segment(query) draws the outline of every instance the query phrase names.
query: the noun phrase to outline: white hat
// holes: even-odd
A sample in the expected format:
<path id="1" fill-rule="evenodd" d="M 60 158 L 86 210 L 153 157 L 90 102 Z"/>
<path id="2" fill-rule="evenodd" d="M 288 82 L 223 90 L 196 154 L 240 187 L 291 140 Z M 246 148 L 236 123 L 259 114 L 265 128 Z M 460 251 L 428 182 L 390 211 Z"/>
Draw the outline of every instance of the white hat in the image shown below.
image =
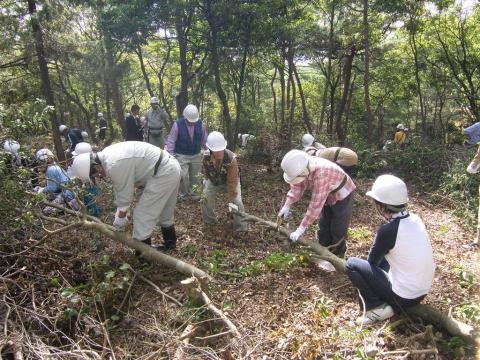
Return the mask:
<path id="1" fill-rule="evenodd" d="M 4 142 L 4 150 L 11 153 L 16 154 L 20 148 L 20 144 L 16 141 L 11 139 L 9 139 Z"/>
<path id="2" fill-rule="evenodd" d="M 98 112 L 97 117 L 99 117 L 99 118 L 104 116 L 102 112 Z"/>
<path id="3" fill-rule="evenodd" d="M 308 134 L 304 134 L 302 138 L 302 144 L 304 147 L 311 146 L 315 140 L 312 134 L 306 133 Z"/>
<path id="4" fill-rule="evenodd" d="M 81 134 L 83 138 L 87 138 L 88 137 L 88 133 L 85 131 L 81 131 Z"/>
<path id="5" fill-rule="evenodd" d="M 222 151 L 226 149 L 227 143 L 227 142 L 224 137 L 221 133 L 217 131 L 213 131 L 208 135 L 206 143 L 207 148 L 211 150 L 212 151 Z"/>
<path id="6" fill-rule="evenodd" d="M 283 158 L 281 163 L 281 167 L 284 171 L 283 177 L 286 182 L 290 184 L 298 183 L 304 180 L 304 178 L 295 179 L 301 175 L 307 169 L 308 163 L 308 154 L 302 151 L 294 149 L 288 152 Z"/>
<path id="7" fill-rule="evenodd" d="M 155 97 L 151 97 L 151 99 L 150 103 L 153 104 L 159 104 L 159 100 L 158 98 L 154 96 Z"/>
<path id="8" fill-rule="evenodd" d="M 61 134 L 62 133 L 67 129 L 67 126 L 62 124 L 62 125 L 59 126 L 59 130 Z"/>
<path id="9" fill-rule="evenodd" d="M 404 124 L 398 124 L 396 128 L 399 130 L 404 130 L 405 127 Z"/>
<path id="10" fill-rule="evenodd" d="M 37 160 L 42 161 L 46 161 L 50 158 L 53 158 L 54 156 L 50 149 L 44 148 L 42 149 L 41 149 L 36 152 L 36 156 Z"/>
<path id="11" fill-rule="evenodd" d="M 90 153 L 92 150 L 92 148 L 90 144 L 86 142 L 81 142 L 76 145 L 74 150 L 72 153 L 73 156 L 76 156 L 85 153 Z"/>
<path id="12" fill-rule="evenodd" d="M 381 203 L 395 206 L 404 205 L 408 203 L 408 193 L 406 185 L 401 179 L 393 175 L 388 174 L 386 175 L 382 175 L 377 178 L 374 183 L 371 190 L 365 194 Z"/>
<path id="13" fill-rule="evenodd" d="M 199 114 L 198 109 L 195 105 L 191 104 L 190 104 L 186 106 L 183 112 L 183 116 L 190 122 L 192 123 L 197 122 L 199 118 Z"/>

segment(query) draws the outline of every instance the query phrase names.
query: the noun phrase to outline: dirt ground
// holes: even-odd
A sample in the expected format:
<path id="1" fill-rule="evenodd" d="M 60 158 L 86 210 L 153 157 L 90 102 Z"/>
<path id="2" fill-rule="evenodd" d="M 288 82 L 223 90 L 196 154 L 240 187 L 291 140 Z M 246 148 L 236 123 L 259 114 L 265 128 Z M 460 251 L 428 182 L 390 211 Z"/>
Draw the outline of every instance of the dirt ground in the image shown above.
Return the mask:
<path id="1" fill-rule="evenodd" d="M 88 319 L 96 317 L 90 313 L 76 317 L 76 326 L 62 326 L 74 333 L 61 335 L 79 340 L 77 344 L 96 351 L 99 357 L 84 351 L 77 358 L 154 359 L 360 359 L 374 358 L 385 359 L 475 358 L 473 349 L 437 330 L 399 316 L 363 329 L 355 326 L 355 319 L 361 315 L 356 292 L 345 275 L 320 270 L 304 253 L 306 249 L 294 248 L 298 253 L 293 265 L 283 270 L 261 271 L 246 274 L 245 269 L 268 258 L 273 262 L 285 252 L 284 241 L 277 233 L 257 225 L 251 225 L 249 233 L 232 234 L 232 222 L 228 215 L 225 197 L 219 196 L 217 205 L 219 225 L 206 227 L 202 222 L 199 203 L 192 200 L 179 202 L 176 214 L 176 227 L 179 239 L 177 249 L 171 254 L 208 272 L 217 280 L 212 285 L 210 295 L 215 305 L 222 309 L 237 327 L 243 338 L 235 341 L 228 335 L 214 336 L 227 330 L 215 316 L 189 302 L 179 282 L 185 277 L 169 269 L 139 261 L 129 249 L 97 234 L 77 231 L 52 237 L 44 246 L 33 254 L 26 254 L 24 261 L 27 267 L 30 260 L 35 262 L 35 271 L 45 279 L 42 302 L 38 301 L 37 308 L 59 307 L 60 287 L 49 286 L 53 278 L 72 286 L 87 282 L 94 274 L 90 264 L 109 257 L 109 266 L 117 270 L 124 262 L 153 282 L 164 292 L 180 302 L 181 306 L 163 296 L 150 285 L 136 278 L 127 297 L 121 296 L 112 300 L 114 308 L 118 308 L 121 300 L 125 300 L 114 325 L 105 328 Z M 411 190 L 409 210 L 418 214 L 425 222 L 430 235 L 437 267 L 434 286 L 424 302 L 458 318 L 464 305 L 479 304 L 478 283 L 478 253 L 465 247 L 475 238 L 475 229 L 463 227 L 460 219 L 454 217 L 451 210 L 425 195 Z M 288 190 L 279 173 L 269 174 L 263 166 L 242 164 L 243 198 L 246 212 L 274 221 Z M 358 181 L 347 256 L 366 257 L 375 232 L 382 221 L 364 195 L 372 182 Z M 297 205 L 287 225 L 293 231 L 299 223 L 308 204 L 308 193 Z M 180 338 L 187 325 L 200 330 L 188 341 Z M 96 314 L 113 312 L 100 307 Z M 305 235 L 314 239 L 314 231 L 310 230 Z M 124 294 L 131 283 L 130 277 L 127 285 L 120 293 Z M 110 306 L 103 297 L 103 307 Z M 64 307 L 69 305 L 64 296 Z"/>

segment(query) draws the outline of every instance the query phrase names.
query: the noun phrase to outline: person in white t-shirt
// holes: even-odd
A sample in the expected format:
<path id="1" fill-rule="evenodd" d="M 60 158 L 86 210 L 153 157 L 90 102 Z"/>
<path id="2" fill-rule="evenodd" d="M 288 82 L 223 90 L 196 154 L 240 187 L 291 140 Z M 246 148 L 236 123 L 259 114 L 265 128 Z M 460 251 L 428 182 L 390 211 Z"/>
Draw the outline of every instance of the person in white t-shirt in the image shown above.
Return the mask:
<path id="1" fill-rule="evenodd" d="M 357 324 L 364 325 L 387 319 L 406 308 L 420 303 L 430 290 L 434 277 L 435 267 L 430 240 L 423 221 L 416 215 L 407 211 L 408 193 L 405 183 L 400 179 L 392 175 L 381 175 L 375 181 L 371 189 L 366 195 L 374 199 L 376 210 L 388 222 L 380 226 L 370 250 L 367 260 L 354 257 L 348 259 L 346 265 L 347 274 L 355 287 L 359 290 L 365 306 L 365 314 L 357 319 Z"/>

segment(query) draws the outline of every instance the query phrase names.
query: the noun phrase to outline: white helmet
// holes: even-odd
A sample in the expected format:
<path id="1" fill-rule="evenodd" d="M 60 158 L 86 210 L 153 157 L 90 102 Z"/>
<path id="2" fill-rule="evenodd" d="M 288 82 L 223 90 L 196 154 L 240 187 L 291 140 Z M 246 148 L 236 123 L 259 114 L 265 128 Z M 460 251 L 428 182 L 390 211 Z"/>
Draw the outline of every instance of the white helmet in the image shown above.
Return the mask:
<path id="1" fill-rule="evenodd" d="M 90 153 L 92 150 L 92 148 L 90 144 L 86 142 L 81 142 L 76 145 L 74 150 L 72 153 L 73 156 L 75 156 L 86 153 Z"/>
<path id="2" fill-rule="evenodd" d="M 62 125 L 59 126 L 59 132 L 62 133 L 66 130 L 67 130 L 67 126 L 62 124 Z"/>
<path id="3" fill-rule="evenodd" d="M 154 96 L 153 98 L 152 96 L 150 103 L 153 104 L 159 104 L 159 100 L 158 98 Z"/>
<path id="4" fill-rule="evenodd" d="M 77 178 L 84 182 L 89 182 L 90 180 L 91 157 L 91 153 L 84 153 L 74 157 L 73 163 L 71 167 L 71 171 L 72 177 Z"/>
<path id="5" fill-rule="evenodd" d="M 207 148 L 211 150 L 212 151 L 222 151 L 226 149 L 227 143 L 227 142 L 224 137 L 221 133 L 217 131 L 213 131 L 208 135 L 206 143 Z"/>
<path id="6" fill-rule="evenodd" d="M 98 112 L 97 116 L 98 118 L 102 118 L 104 116 L 102 112 Z"/>
<path id="7" fill-rule="evenodd" d="M 302 138 L 302 144 L 304 147 L 311 146 L 315 140 L 312 134 L 306 133 L 308 134 L 304 134 Z"/>
<path id="8" fill-rule="evenodd" d="M 87 138 L 88 137 L 88 133 L 85 131 L 81 131 L 81 134 L 83 138 Z"/>
<path id="9" fill-rule="evenodd" d="M 46 148 L 42 148 L 44 149 L 41 149 L 36 152 L 36 156 L 37 160 L 42 161 L 46 161 L 50 158 L 53 158 L 54 156 L 52 152 L 48 149 Z"/>
<path id="10" fill-rule="evenodd" d="M 4 150 L 11 153 L 16 154 L 20 148 L 20 144 L 16 141 L 11 139 L 9 139 L 4 142 Z"/>
<path id="11" fill-rule="evenodd" d="M 199 118 L 199 114 L 198 109 L 195 105 L 191 104 L 190 104 L 186 106 L 183 112 L 183 116 L 190 122 L 192 123 L 197 122 Z"/>
<path id="12" fill-rule="evenodd" d="M 374 183 L 371 190 L 365 194 L 381 203 L 395 206 L 404 205 L 408 203 L 408 193 L 406 185 L 401 179 L 393 175 L 388 174 L 386 175 L 382 175 L 377 178 Z"/>
<path id="13" fill-rule="evenodd" d="M 405 127 L 404 124 L 398 124 L 396 128 L 399 130 L 404 130 Z"/>
<path id="14" fill-rule="evenodd" d="M 308 164 L 308 154 L 303 151 L 297 150 L 291 150 L 283 158 L 281 163 L 281 167 L 284 172 L 283 177 L 286 182 L 292 184 L 300 182 L 305 179 L 301 178 L 296 180 L 307 168 Z"/>

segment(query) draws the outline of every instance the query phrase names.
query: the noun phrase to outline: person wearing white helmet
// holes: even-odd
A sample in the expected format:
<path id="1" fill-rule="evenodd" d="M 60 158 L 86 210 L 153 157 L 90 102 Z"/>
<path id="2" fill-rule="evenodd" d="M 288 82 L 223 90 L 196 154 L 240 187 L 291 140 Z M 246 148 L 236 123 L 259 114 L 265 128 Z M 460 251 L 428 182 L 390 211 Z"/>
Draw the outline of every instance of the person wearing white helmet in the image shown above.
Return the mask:
<path id="1" fill-rule="evenodd" d="M 64 136 L 65 140 L 70 143 L 70 147 L 69 152 L 73 152 L 77 144 L 85 141 L 83 136 L 82 134 L 83 130 L 76 128 L 69 129 L 66 125 L 61 125 L 60 124 L 59 129 L 60 134 Z"/>
<path id="2" fill-rule="evenodd" d="M 98 135 L 100 140 L 103 141 L 105 140 L 106 136 L 106 132 L 108 127 L 108 123 L 104 116 L 105 115 L 101 112 L 98 112 L 97 116 L 99 128 L 98 129 Z"/>
<path id="3" fill-rule="evenodd" d="M 242 134 L 241 137 L 241 147 L 245 148 L 247 146 L 248 142 L 255 139 L 255 136 L 250 134 Z"/>
<path id="4" fill-rule="evenodd" d="M 168 116 L 165 110 L 160 108 L 159 101 L 157 97 L 152 97 L 150 103 L 151 107 L 144 115 L 145 120 L 144 133 L 144 137 L 146 141 L 164 150 L 165 144 L 165 128 L 167 124 L 168 120 Z"/>
<path id="5" fill-rule="evenodd" d="M 394 142 L 397 147 L 402 148 L 404 147 L 405 139 L 406 141 L 405 125 L 403 124 L 398 124 L 397 126 L 397 130 L 394 137 Z"/>
<path id="6" fill-rule="evenodd" d="M 167 152 L 149 143 L 133 141 L 128 141 L 114 144 L 104 148 L 101 152 L 82 154 L 75 157 L 72 166 L 72 175 L 84 182 L 90 182 L 91 177 L 107 177 L 112 181 L 115 198 L 114 202 L 117 207 L 113 224 L 120 229 L 124 228 L 128 222 L 127 212 L 134 200 L 135 188 L 143 187 L 143 192 L 136 204 L 133 214 L 133 239 L 151 245 L 151 236 L 157 223 L 161 226 L 164 242 L 163 246 L 158 249 L 169 250 L 175 248 L 177 240 L 174 223 L 174 214 L 180 177 L 180 167 L 175 158 L 170 156 Z"/>
<path id="7" fill-rule="evenodd" d="M 58 204 L 62 204 L 66 203 L 75 210 L 80 209 L 72 191 L 64 188 L 71 182 L 64 169 L 59 166 L 55 161 L 55 158 L 51 150 L 44 148 L 37 151 L 36 158 L 40 163 L 45 165 L 46 182 L 46 186 L 44 187 L 37 186 L 34 190 L 40 193 L 48 194 L 53 196 L 53 201 Z M 48 206 L 42 210 L 46 214 L 50 214 L 57 211 L 55 208 Z"/>
<path id="8" fill-rule="evenodd" d="M 326 148 L 324 147 L 311 152 L 306 151 L 309 155 L 319 157 L 333 162 L 340 166 L 352 179 L 356 176 L 356 171 L 358 163 L 358 155 L 352 150 L 348 148 L 344 147 L 332 147 Z"/>
<path id="9" fill-rule="evenodd" d="M 12 166 L 13 164 L 13 159 L 15 159 L 15 162 L 16 166 L 21 166 L 22 164 L 21 158 L 19 154 L 20 146 L 20 144 L 16 141 L 12 139 L 6 139 L 3 145 L 4 150 L 12 156 Z"/>
<path id="10" fill-rule="evenodd" d="M 325 148 L 325 146 L 320 143 L 316 142 L 314 136 L 308 133 L 305 133 L 302 138 L 302 142 L 303 150 L 312 156 L 316 156 L 315 155 L 316 150 Z"/>
<path id="11" fill-rule="evenodd" d="M 203 122 L 199 117 L 199 112 L 197 106 L 190 104 L 185 107 L 182 117 L 181 115 L 173 125 L 169 134 L 166 147 L 168 152 L 176 157 L 181 166 L 182 172 L 180 188 L 179 194 L 182 199 L 190 196 L 197 201 L 200 197 L 194 189 L 198 182 L 197 178 L 201 169 L 201 150 L 205 148 L 207 137 L 207 131 Z"/>
<path id="12" fill-rule="evenodd" d="M 202 171 L 205 178 L 203 186 L 203 192 L 205 200 L 201 202 L 201 210 L 204 223 L 211 224 L 217 223 L 217 218 L 215 212 L 215 208 L 216 196 L 219 191 L 223 191 L 227 193 L 229 203 L 233 203 L 238 206 L 239 211 L 244 212 L 244 207 L 241 195 L 241 187 L 238 164 L 235 154 L 226 148 L 227 142 L 221 132 L 213 131 L 208 136 L 206 144 L 207 150 L 204 152 L 202 164 L 203 164 Z M 247 224 L 240 216 L 234 215 L 234 232 L 245 231 L 249 228 Z"/>
<path id="13" fill-rule="evenodd" d="M 376 212 L 387 222 L 380 226 L 371 247 L 367 260 L 354 257 L 349 258 L 346 263 L 346 272 L 354 286 L 358 288 L 365 304 L 364 315 L 357 319 L 358 325 L 367 325 L 376 321 L 381 321 L 393 316 L 395 312 L 403 313 L 404 309 L 420 303 L 430 290 L 434 279 L 435 267 L 432 249 L 428 233 L 422 220 L 416 215 L 407 211 L 408 193 L 405 183 L 400 179 L 392 175 L 381 175 L 375 181 L 370 191 L 365 194 L 374 200 Z"/>
<path id="14" fill-rule="evenodd" d="M 281 163 L 284 179 L 290 186 L 286 201 L 277 216 L 286 219 L 290 214 L 292 205 L 300 199 L 306 189 L 311 189 L 311 198 L 308 208 L 300 225 L 288 238 L 295 243 L 313 223 L 320 217 L 317 235 L 320 245 L 327 247 L 332 246 L 331 250 L 334 254 L 343 257 L 346 250 L 346 239 L 353 206 L 353 193 L 356 187 L 350 177 L 336 164 L 325 159 L 310 156 L 302 150 L 291 150 L 284 157 Z"/>

